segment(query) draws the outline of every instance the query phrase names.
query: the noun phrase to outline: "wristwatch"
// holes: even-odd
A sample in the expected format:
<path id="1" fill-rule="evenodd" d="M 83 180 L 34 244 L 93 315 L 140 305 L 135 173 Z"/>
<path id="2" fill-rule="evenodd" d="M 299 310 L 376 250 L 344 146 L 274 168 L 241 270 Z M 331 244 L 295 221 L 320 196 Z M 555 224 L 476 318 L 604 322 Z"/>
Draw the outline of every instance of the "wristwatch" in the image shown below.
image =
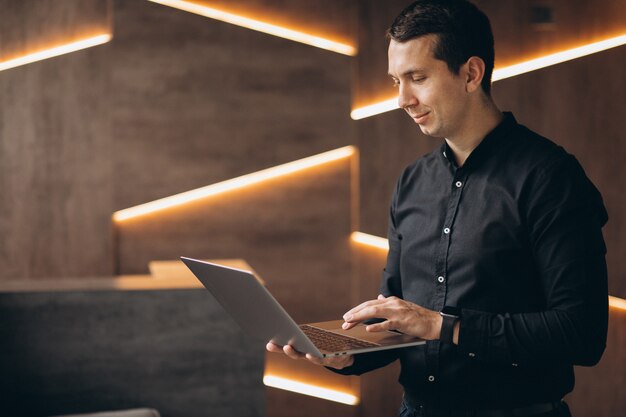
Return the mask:
<path id="1" fill-rule="evenodd" d="M 446 343 L 453 344 L 454 327 L 456 322 L 461 318 L 461 309 L 456 307 L 446 306 L 439 312 L 442 317 L 442 324 L 440 336 L 440 342 Z"/>

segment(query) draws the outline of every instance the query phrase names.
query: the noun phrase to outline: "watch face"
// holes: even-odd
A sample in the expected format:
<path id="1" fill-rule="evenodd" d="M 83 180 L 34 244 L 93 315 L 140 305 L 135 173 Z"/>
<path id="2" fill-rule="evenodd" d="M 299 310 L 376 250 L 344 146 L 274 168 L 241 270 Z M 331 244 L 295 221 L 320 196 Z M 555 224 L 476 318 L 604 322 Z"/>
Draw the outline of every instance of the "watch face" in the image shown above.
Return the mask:
<path id="1" fill-rule="evenodd" d="M 461 317 L 461 309 L 456 307 L 449 306 L 445 306 L 441 311 L 442 314 L 458 317 Z"/>

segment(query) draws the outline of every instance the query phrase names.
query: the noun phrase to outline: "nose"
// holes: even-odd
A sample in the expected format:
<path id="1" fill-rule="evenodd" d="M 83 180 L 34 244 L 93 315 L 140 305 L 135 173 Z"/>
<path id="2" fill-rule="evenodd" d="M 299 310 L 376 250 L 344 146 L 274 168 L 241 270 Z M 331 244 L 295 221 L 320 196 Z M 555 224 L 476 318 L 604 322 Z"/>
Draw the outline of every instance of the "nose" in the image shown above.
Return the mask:
<path id="1" fill-rule="evenodd" d="M 415 95 L 408 84 L 401 82 L 399 86 L 398 107 L 403 108 L 415 106 L 419 103 Z"/>

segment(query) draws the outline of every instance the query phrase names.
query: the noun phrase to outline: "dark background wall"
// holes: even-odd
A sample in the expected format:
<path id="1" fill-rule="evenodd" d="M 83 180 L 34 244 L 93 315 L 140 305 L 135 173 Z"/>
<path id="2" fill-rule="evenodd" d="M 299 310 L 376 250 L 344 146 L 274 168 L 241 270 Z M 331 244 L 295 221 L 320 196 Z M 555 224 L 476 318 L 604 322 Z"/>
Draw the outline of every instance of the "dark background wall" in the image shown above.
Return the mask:
<path id="1" fill-rule="evenodd" d="M 351 230 L 385 236 L 389 200 L 396 177 L 405 165 L 439 145 L 441 140 L 425 137 L 400 110 L 357 121 L 349 119 L 350 109 L 395 96 L 386 73 L 386 42 L 383 34 L 390 21 L 409 1 L 345 0 L 339 1 L 203 0 L 199 3 L 254 17 L 357 46 L 359 55 L 350 57 L 241 28 L 142 0 L 100 0 L 34 1 L 0 0 L 0 62 L 42 48 L 104 32 L 113 33 L 113 39 L 105 45 L 0 72 L 0 280 L 51 280 L 147 273 L 147 263 L 154 259 L 173 259 L 182 254 L 208 258 L 245 258 L 268 282 L 268 286 L 295 317 L 304 321 L 328 318 L 374 293 L 384 257 L 348 242 Z M 513 111 L 518 120 L 573 152 L 603 194 L 611 219 L 606 228 L 611 295 L 626 297 L 624 250 L 624 177 L 618 164 L 626 158 L 621 125 L 626 95 L 623 73 L 626 45 L 605 52 L 494 83 L 494 99 L 505 110 Z M 626 32 L 626 3 L 620 0 L 597 3 L 585 0 L 497 1 L 477 1 L 491 19 L 496 38 L 497 67 Z M 266 369 L 361 395 L 362 406 L 349 407 L 268 388 L 268 415 L 386 415 L 395 412 L 399 392 L 394 382 L 398 369 L 391 367 L 359 379 L 343 378 L 267 356 Z M 188 207 L 116 225 L 110 217 L 117 210 L 347 145 L 356 145 L 358 154 L 346 160 Z M 613 404 L 602 415 L 625 405 L 614 389 L 589 389 L 595 374 L 582 372 L 571 403 L 585 411 L 585 396 Z M 607 384 L 615 387 L 617 375 L 623 368 L 623 326 L 612 324 L 609 353 L 601 364 Z"/>
<path id="2" fill-rule="evenodd" d="M 0 293 L 0 337 L 2 341 L 0 384 L 2 407 L 0 415 L 16 417 L 40 417 L 70 413 L 81 413 L 149 407 L 159 410 L 163 417 L 201 417 L 206 415 L 228 417 L 235 415 L 264 416 L 266 400 L 258 381 L 263 377 L 263 346 L 251 346 L 253 341 L 246 337 L 213 299 L 208 297 L 204 288 L 152 290 L 144 283 L 142 291 L 118 291 L 102 288 L 96 290 L 83 287 L 72 291 L 32 291 Z"/>

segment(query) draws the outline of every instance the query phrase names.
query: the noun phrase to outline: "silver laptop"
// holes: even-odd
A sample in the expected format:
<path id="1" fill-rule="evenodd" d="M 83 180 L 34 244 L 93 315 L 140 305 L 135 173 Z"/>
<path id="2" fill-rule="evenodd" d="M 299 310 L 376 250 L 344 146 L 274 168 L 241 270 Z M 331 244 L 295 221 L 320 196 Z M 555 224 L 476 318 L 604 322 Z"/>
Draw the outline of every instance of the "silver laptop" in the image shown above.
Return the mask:
<path id="1" fill-rule="evenodd" d="M 342 330 L 343 320 L 338 320 L 298 325 L 294 321 L 253 273 L 238 269 L 189 258 L 181 257 L 181 259 L 242 329 L 245 333 L 266 343 L 270 341 L 278 345 L 290 344 L 297 350 L 303 353 L 309 353 L 317 357 L 337 356 L 426 344 L 425 340 L 392 331 L 366 332 L 365 325 L 360 324 L 349 330 Z"/>

